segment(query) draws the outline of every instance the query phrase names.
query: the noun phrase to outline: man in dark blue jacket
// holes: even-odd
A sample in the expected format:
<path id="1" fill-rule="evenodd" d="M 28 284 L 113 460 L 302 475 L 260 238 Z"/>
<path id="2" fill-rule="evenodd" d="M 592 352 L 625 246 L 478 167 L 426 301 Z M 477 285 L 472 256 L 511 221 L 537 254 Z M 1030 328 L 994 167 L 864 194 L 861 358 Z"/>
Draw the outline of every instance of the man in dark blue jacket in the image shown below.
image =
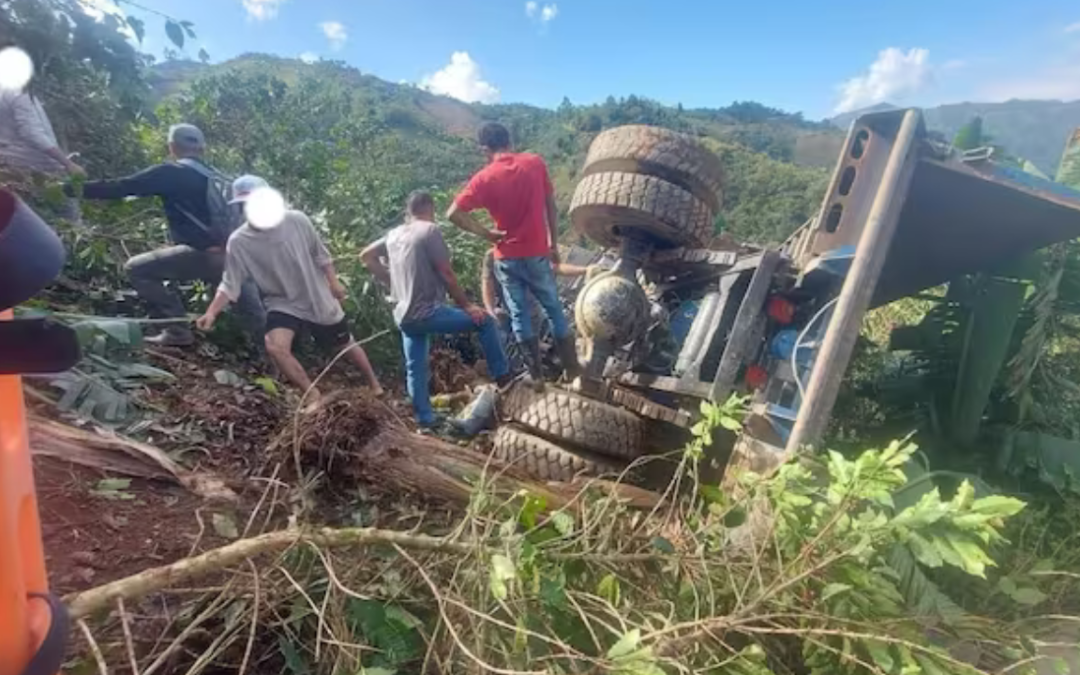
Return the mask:
<path id="1" fill-rule="evenodd" d="M 219 175 L 202 160 L 206 144 L 202 132 L 191 124 L 179 124 L 170 128 L 168 140 L 171 160 L 127 177 L 115 180 L 92 181 L 84 184 L 82 194 L 83 198 L 101 200 L 156 196 L 161 199 L 173 245 L 132 257 L 125 265 L 133 286 L 146 304 L 152 318 L 182 318 L 186 314 L 183 302 L 175 288 L 166 288 L 164 281 L 183 282 L 198 280 L 214 285 L 220 282 L 225 263 L 225 245 L 230 232 L 212 225 L 218 220 L 208 199 L 209 176 Z M 237 304 L 257 342 L 261 342 L 265 313 L 256 288 L 249 283 L 243 289 Z M 195 338 L 188 324 L 182 321 L 146 341 L 156 344 L 175 346 L 191 345 Z"/>

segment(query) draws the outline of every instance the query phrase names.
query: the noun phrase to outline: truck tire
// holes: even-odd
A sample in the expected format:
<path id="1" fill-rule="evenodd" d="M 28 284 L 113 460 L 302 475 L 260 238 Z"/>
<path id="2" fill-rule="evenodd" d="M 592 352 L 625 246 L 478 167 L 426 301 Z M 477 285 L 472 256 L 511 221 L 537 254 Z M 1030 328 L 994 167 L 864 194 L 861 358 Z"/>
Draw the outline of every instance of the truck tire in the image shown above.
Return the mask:
<path id="1" fill-rule="evenodd" d="M 674 184 L 655 177 L 623 172 L 605 172 L 587 176 L 577 185 L 570 209 L 571 220 L 575 228 L 600 244 L 609 247 L 616 247 L 622 231 L 626 228 L 635 228 L 651 234 L 660 245 L 700 247 L 713 235 L 714 213 L 706 204 L 689 192 Z"/>
<path id="2" fill-rule="evenodd" d="M 718 157 L 691 136 L 659 127 L 643 125 L 627 125 L 606 130 L 599 134 L 591 143 L 582 172 L 585 176 L 606 172 L 637 173 L 657 177 L 686 189 L 703 202 L 715 213 L 721 209 L 723 178 L 723 168 Z"/>
<path id="3" fill-rule="evenodd" d="M 545 438 L 587 451 L 629 461 L 642 455 L 644 424 L 642 420 L 629 411 L 550 385 L 538 392 L 527 386 L 520 384 L 512 388 L 502 400 L 502 416 Z"/>
<path id="4" fill-rule="evenodd" d="M 582 452 L 574 452 L 564 449 L 549 441 L 529 433 L 512 425 L 502 425 L 496 432 L 493 443 L 493 454 L 495 458 L 521 469 L 531 476 L 543 480 L 566 482 L 572 482 L 579 476 L 596 476 L 604 474 L 620 474 L 626 467 L 609 460 Z"/>

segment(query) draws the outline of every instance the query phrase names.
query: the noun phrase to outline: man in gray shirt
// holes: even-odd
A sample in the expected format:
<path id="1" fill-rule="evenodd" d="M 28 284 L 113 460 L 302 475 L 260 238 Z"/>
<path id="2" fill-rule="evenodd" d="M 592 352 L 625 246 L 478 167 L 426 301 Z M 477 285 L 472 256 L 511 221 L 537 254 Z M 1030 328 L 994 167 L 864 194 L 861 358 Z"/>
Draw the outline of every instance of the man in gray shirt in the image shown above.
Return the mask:
<path id="1" fill-rule="evenodd" d="M 239 297 L 241 286 L 249 279 L 253 280 L 261 293 L 267 309 L 265 345 L 268 353 L 288 380 L 305 392 L 312 388 L 312 383 L 303 367 L 291 352 L 296 333 L 310 334 L 319 346 L 336 352 L 347 348 L 346 357 L 359 367 L 373 391 L 381 395 L 382 389 L 364 350 L 354 342 L 341 303 L 347 292 L 338 279 L 329 253 L 307 216 L 300 211 L 286 210 L 280 224 L 269 228 L 259 228 L 248 221 L 231 235 L 227 243 L 225 270 L 214 299 L 205 313 L 196 323 L 201 330 L 210 330 L 221 311 Z M 234 202 L 244 203 L 257 190 L 270 188 L 265 181 L 255 176 L 242 176 L 233 183 Z M 313 389 L 307 396 L 316 399 L 319 393 Z"/>
<path id="2" fill-rule="evenodd" d="M 395 304 L 394 317 L 402 333 L 406 363 L 407 385 L 419 427 L 432 430 L 439 423 L 430 405 L 428 354 L 431 334 L 477 331 L 490 374 L 502 386 L 510 381 L 508 365 L 494 317 L 468 299 L 452 271 L 450 254 L 439 228 L 434 221 L 434 202 L 429 192 L 415 191 L 409 197 L 407 203 L 407 221 L 364 249 L 360 258 L 376 278 L 390 287 Z M 458 307 L 444 304 L 448 293 Z"/>

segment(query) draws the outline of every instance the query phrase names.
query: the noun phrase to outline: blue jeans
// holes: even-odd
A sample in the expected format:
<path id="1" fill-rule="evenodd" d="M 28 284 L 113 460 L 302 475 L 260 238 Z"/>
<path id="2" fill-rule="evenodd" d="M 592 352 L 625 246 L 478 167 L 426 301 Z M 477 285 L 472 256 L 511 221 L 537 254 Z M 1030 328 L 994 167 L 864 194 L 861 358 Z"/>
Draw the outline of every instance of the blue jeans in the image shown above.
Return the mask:
<path id="1" fill-rule="evenodd" d="M 403 338 L 403 346 L 406 363 L 407 387 L 418 423 L 422 425 L 434 424 L 435 416 L 430 403 L 428 358 L 430 343 L 429 336 L 433 334 L 456 333 L 477 330 L 490 376 L 494 379 L 502 378 L 509 373 L 506 355 L 503 350 L 497 324 L 493 317 L 488 316 L 482 325 L 477 326 L 465 311 L 457 307 L 440 306 L 429 315 L 421 319 L 403 322 L 400 326 Z"/>
<path id="2" fill-rule="evenodd" d="M 515 258 L 497 259 L 495 267 L 496 276 L 503 290 L 513 332 L 518 342 L 524 342 L 531 339 L 535 336 L 528 302 L 527 291 L 531 292 L 551 322 L 553 335 L 557 340 L 568 337 L 571 331 L 560 300 L 551 261 L 546 257 Z"/>

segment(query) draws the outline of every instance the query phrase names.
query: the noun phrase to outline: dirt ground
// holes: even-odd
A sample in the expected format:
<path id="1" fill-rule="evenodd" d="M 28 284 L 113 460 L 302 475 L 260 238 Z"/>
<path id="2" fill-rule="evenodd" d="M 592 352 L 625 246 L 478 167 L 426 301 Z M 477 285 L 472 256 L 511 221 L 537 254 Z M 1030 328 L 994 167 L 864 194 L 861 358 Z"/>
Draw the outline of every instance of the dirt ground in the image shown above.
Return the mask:
<path id="1" fill-rule="evenodd" d="M 35 480 L 50 582 L 53 591 L 63 594 L 91 587 L 184 557 L 196 546 L 215 546 L 226 542 L 209 527 L 210 513 L 201 514 L 208 526 L 200 528 L 196 514 L 203 506 L 202 499 L 177 486 L 135 479 L 121 491 L 99 490 L 102 480 L 109 478 L 106 473 L 47 457 L 37 457 L 34 461 Z"/>
<path id="2" fill-rule="evenodd" d="M 209 503 L 176 484 L 113 475 L 51 457 L 34 457 L 35 479 L 51 589 L 62 594 L 89 588 L 225 544 L 243 530 L 249 516 L 262 496 L 280 457 L 271 456 L 267 449 L 294 412 L 296 395 L 279 383 L 276 393 L 250 384 L 263 373 L 249 364 L 223 361 L 211 350 L 148 349 L 147 362 L 170 371 L 178 378 L 174 382 L 150 387 L 140 393 L 141 402 L 159 411 L 139 428 L 138 438 L 160 448 L 190 469 L 215 473 L 240 497 L 235 504 Z M 479 382 L 476 369 L 465 365 L 454 351 L 434 351 L 432 357 L 432 395 L 455 392 Z M 385 508 L 385 500 L 367 504 L 363 488 L 334 494 L 334 503 L 319 508 L 327 517 L 356 524 Z M 409 424 L 411 415 L 401 381 L 386 377 L 387 395 L 380 405 L 398 419 Z M 346 368 L 336 368 L 328 377 L 324 391 L 356 386 L 360 380 Z M 247 386 L 220 385 L 213 373 L 221 368 L 238 373 Z M 270 515 L 258 514 L 257 527 L 283 525 L 287 515 L 283 508 Z M 56 418 L 49 406 L 34 404 L 36 413 Z"/>

